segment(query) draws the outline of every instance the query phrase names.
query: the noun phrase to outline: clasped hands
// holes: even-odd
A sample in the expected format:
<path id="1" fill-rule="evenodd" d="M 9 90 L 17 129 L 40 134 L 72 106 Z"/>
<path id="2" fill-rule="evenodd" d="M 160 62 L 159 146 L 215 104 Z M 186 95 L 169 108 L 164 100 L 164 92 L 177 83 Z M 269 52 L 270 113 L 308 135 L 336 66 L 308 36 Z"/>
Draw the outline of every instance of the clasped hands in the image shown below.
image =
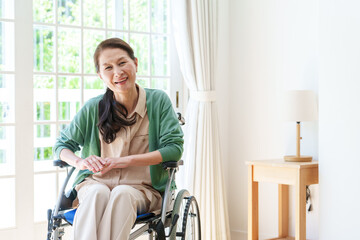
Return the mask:
<path id="1" fill-rule="evenodd" d="M 103 158 L 93 155 L 90 156 L 84 159 L 79 159 L 77 162 L 76 167 L 80 169 L 80 170 L 84 170 L 87 169 L 95 173 L 99 172 L 102 174 L 104 174 L 114 168 L 124 168 L 128 167 L 130 163 L 130 159 L 128 156 L 124 157 L 114 158 Z"/>

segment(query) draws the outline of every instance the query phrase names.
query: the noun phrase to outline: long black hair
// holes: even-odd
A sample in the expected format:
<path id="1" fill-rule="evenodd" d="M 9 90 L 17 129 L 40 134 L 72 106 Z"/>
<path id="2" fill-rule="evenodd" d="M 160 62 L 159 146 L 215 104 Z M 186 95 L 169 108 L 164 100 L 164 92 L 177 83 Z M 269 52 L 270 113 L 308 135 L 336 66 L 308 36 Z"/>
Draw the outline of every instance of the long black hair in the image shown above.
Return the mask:
<path id="1" fill-rule="evenodd" d="M 136 120 L 136 114 L 131 118 L 127 118 L 128 112 L 125 106 L 115 100 L 113 91 L 107 88 L 105 93 L 99 103 L 99 121 L 97 125 L 104 141 L 108 144 L 112 142 L 116 139 L 116 135 L 121 129 L 126 127 L 135 124 Z M 95 67 L 98 74 L 100 70 L 99 67 L 99 57 L 102 51 L 109 48 L 118 48 L 126 51 L 129 56 L 132 60 L 135 60 L 134 52 L 132 48 L 126 42 L 121 39 L 117 38 L 111 38 L 101 42 L 97 47 L 94 54 L 94 59 Z"/>

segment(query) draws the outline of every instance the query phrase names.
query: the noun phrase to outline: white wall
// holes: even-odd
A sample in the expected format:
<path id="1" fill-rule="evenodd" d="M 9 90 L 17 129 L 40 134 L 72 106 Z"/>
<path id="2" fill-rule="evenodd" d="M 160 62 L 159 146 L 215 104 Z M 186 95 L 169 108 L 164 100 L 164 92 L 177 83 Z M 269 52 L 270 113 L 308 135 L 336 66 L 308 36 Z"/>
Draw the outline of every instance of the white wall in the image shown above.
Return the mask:
<path id="1" fill-rule="evenodd" d="M 319 40 L 319 91 L 320 99 L 319 140 L 320 178 L 321 187 L 320 192 L 320 240 L 345 239 L 360 239 L 359 227 L 360 223 L 360 206 L 359 202 L 360 196 L 360 157 L 359 153 L 360 147 L 360 40 L 360 2 L 356 0 L 331 0 L 319 0 L 319 27 L 320 31 Z"/>
<path id="2" fill-rule="evenodd" d="M 226 172 L 228 188 L 228 197 L 231 233 L 233 239 L 246 239 L 247 233 L 247 168 L 244 162 L 252 160 L 279 158 L 286 154 L 295 154 L 295 123 L 286 123 L 281 120 L 281 104 L 283 91 L 290 89 L 313 89 L 316 93 L 318 88 L 317 63 L 317 38 L 318 2 L 313 0 L 300 1 L 292 0 L 229 0 L 229 81 L 229 103 L 228 124 L 231 130 L 228 131 L 229 143 L 226 147 L 229 155 Z M 261 183 L 259 186 L 260 238 L 277 236 L 277 186 L 273 184 Z M 302 154 L 311 154 L 318 160 L 318 138 L 317 123 L 304 123 L 302 135 L 303 139 Z M 318 187 L 314 186 L 312 190 L 314 205 L 314 211 L 307 215 L 307 239 L 318 239 L 318 220 L 319 214 L 318 195 Z M 291 201 L 290 219 L 294 217 L 294 205 Z M 294 221 L 291 220 L 290 232 L 294 235 Z"/>

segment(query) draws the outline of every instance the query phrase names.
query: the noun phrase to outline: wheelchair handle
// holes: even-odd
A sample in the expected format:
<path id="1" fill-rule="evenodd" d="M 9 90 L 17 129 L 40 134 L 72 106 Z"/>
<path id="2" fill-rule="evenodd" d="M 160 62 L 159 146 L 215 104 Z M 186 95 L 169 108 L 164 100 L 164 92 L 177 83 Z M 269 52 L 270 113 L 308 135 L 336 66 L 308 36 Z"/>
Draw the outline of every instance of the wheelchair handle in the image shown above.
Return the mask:
<path id="1" fill-rule="evenodd" d="M 183 116 L 182 116 L 180 112 L 177 113 L 178 117 L 179 123 L 181 126 L 185 125 L 185 120 Z"/>

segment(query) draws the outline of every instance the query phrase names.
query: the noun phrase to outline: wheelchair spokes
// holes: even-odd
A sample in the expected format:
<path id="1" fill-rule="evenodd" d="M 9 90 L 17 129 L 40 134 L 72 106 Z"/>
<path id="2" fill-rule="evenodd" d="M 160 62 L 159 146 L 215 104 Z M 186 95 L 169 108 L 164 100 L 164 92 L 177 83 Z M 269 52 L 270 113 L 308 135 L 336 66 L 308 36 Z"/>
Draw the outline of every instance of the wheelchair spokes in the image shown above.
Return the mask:
<path id="1" fill-rule="evenodd" d="M 201 234 L 200 217 L 198 205 L 194 196 L 188 196 L 190 195 L 187 190 L 181 190 L 178 194 L 176 198 L 172 215 L 173 219 L 177 214 L 179 217 L 175 227 L 176 231 L 171 232 L 170 240 L 176 240 L 180 239 L 183 240 L 187 239 L 200 240 L 201 238 Z"/>
<path id="2" fill-rule="evenodd" d="M 183 239 L 189 239 L 196 240 L 201 239 L 200 224 L 200 217 L 198 205 L 196 199 L 192 196 L 187 199 L 186 207 L 185 208 L 183 221 L 183 225 L 186 226 L 185 231 L 185 235 Z"/>

